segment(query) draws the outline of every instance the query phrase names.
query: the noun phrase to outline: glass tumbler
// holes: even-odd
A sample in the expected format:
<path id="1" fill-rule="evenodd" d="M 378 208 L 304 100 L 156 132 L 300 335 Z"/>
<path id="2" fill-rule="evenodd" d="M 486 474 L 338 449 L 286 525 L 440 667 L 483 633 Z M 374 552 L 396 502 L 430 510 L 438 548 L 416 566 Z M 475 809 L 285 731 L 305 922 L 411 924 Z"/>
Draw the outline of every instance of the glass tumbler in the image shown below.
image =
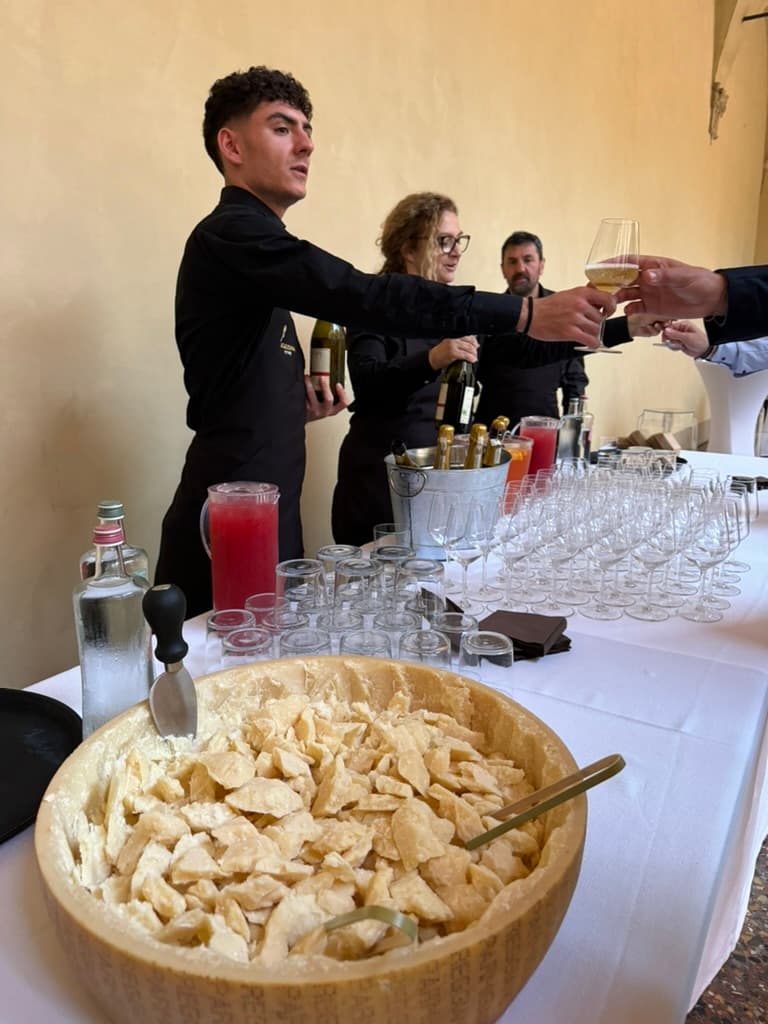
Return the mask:
<path id="1" fill-rule="evenodd" d="M 462 636 L 467 633 L 478 629 L 479 622 L 475 616 L 461 612 L 444 611 L 437 614 L 431 623 L 434 629 L 445 634 L 451 643 L 452 666 L 457 669 L 458 665 Z"/>
<path id="2" fill-rule="evenodd" d="M 372 628 L 377 631 L 386 633 L 390 637 L 392 655 L 398 658 L 401 636 L 405 633 L 418 631 L 421 623 L 421 616 L 408 611 L 401 611 L 394 608 L 386 608 L 373 615 Z"/>
<path id="3" fill-rule="evenodd" d="M 381 564 L 366 558 L 353 558 L 337 563 L 336 570 L 334 600 L 336 608 L 358 611 L 369 617 L 384 605 L 384 583 Z"/>
<path id="4" fill-rule="evenodd" d="M 341 633 L 339 651 L 340 655 L 361 655 L 373 657 L 390 658 L 392 654 L 390 637 L 386 632 L 362 630 L 358 631 Z"/>
<path id="5" fill-rule="evenodd" d="M 418 630 L 401 635 L 399 657 L 404 660 L 419 662 L 441 669 L 450 669 L 451 663 L 450 642 L 445 635 L 433 630 Z"/>
<path id="6" fill-rule="evenodd" d="M 417 558 L 409 558 L 397 568 L 395 580 L 395 606 L 412 612 L 431 622 L 434 616 L 445 610 L 445 568 L 442 562 L 433 559 Z"/>
<path id="7" fill-rule="evenodd" d="M 386 545 L 394 545 L 406 547 L 411 547 L 411 536 L 410 529 L 402 527 L 395 523 L 380 523 L 373 526 L 373 536 L 374 546 L 378 547 Z"/>
<path id="8" fill-rule="evenodd" d="M 279 637 L 279 648 L 281 657 L 295 657 L 321 655 L 331 655 L 331 640 L 330 635 L 327 631 L 315 629 L 304 628 L 284 632 Z"/>
<path id="9" fill-rule="evenodd" d="M 251 612 L 254 616 L 256 624 L 259 626 L 265 614 L 277 608 L 287 607 L 287 600 L 283 597 L 279 597 L 273 592 L 253 594 L 247 598 L 245 602 L 245 609 Z"/>
<path id="10" fill-rule="evenodd" d="M 514 648 L 512 640 L 503 634 L 490 631 L 475 630 L 467 633 L 461 638 L 458 671 L 462 674 L 483 682 L 498 689 L 508 692 L 510 687 L 512 669 L 514 661 Z"/>
<path id="11" fill-rule="evenodd" d="M 279 608 L 265 614 L 261 623 L 261 627 L 267 630 L 273 638 L 273 656 L 278 657 L 280 653 L 279 637 L 284 633 L 289 631 L 307 628 L 309 624 L 309 617 L 301 612 L 285 608 Z"/>
<path id="12" fill-rule="evenodd" d="M 351 610 L 339 608 L 331 608 L 317 615 L 316 628 L 328 632 L 331 639 L 332 653 L 336 653 L 339 648 L 340 636 L 346 632 L 355 632 L 363 629 L 364 621 L 362 613 Z"/>
<path id="13" fill-rule="evenodd" d="M 222 642 L 222 668 L 229 668 L 236 667 L 252 662 L 271 659 L 273 655 L 273 637 L 266 629 L 259 627 L 249 627 L 235 630 L 225 636 Z"/>
<path id="14" fill-rule="evenodd" d="M 328 593 L 332 595 L 335 584 L 335 568 L 337 563 L 345 559 L 358 557 L 362 554 L 360 547 L 348 544 L 333 544 L 320 547 L 316 554 L 316 559 L 322 563 L 325 575 L 326 586 Z"/>
<path id="15" fill-rule="evenodd" d="M 235 630 L 255 626 L 255 619 L 253 613 L 244 609 L 224 609 L 208 614 L 206 622 L 205 661 L 206 672 L 217 671 L 221 667 L 222 655 L 222 642 L 225 636 Z"/>
<path id="16" fill-rule="evenodd" d="M 316 559 L 293 559 L 278 563 L 275 572 L 275 593 L 278 598 L 283 597 L 290 608 L 295 611 L 301 608 L 316 608 L 327 604 L 324 569 L 322 562 Z"/>

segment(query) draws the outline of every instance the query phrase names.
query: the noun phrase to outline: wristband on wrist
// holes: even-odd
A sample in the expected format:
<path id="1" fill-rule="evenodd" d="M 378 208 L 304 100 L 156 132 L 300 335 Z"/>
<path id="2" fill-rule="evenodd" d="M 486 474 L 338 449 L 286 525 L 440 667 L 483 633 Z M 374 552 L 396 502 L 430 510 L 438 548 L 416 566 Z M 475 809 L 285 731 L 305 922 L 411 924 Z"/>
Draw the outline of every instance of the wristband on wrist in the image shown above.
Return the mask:
<path id="1" fill-rule="evenodd" d="M 533 301 L 531 297 L 527 295 L 527 314 L 525 322 L 523 326 L 519 331 L 520 334 L 527 335 L 530 328 L 533 314 Z"/>
<path id="2" fill-rule="evenodd" d="M 709 345 L 708 347 L 698 358 L 705 361 L 709 361 L 715 350 L 717 346 L 713 345 Z"/>

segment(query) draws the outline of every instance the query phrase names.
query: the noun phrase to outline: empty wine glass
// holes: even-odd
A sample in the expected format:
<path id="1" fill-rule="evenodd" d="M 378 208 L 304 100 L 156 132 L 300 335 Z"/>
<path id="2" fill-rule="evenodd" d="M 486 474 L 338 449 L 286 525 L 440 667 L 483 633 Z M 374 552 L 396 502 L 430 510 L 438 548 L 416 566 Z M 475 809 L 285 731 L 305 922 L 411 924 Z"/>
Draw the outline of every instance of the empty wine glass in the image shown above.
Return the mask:
<path id="1" fill-rule="evenodd" d="M 488 583 L 487 574 L 488 557 L 498 541 L 495 531 L 499 513 L 498 501 L 496 497 L 485 497 L 471 501 L 468 512 L 469 528 L 481 551 L 481 560 L 482 571 L 480 584 L 471 588 L 470 592 L 473 597 L 485 602 L 496 602 L 502 594 L 498 588 Z"/>
<path id="2" fill-rule="evenodd" d="M 482 610 L 482 605 L 473 604 L 468 591 L 468 567 L 482 556 L 482 551 L 475 533 L 476 519 L 469 519 L 469 510 L 463 501 L 455 501 L 448 508 L 444 546 L 447 554 L 462 567 L 462 576 L 461 601 L 463 610 L 471 614 L 478 610 Z"/>
<path id="3" fill-rule="evenodd" d="M 699 622 L 715 622 L 722 619 L 722 612 L 705 602 L 708 577 L 714 567 L 727 558 L 731 550 L 727 511 L 720 502 L 703 513 L 703 519 L 692 532 L 684 550 L 684 556 L 701 570 L 701 581 L 698 597 L 681 609 L 679 614 L 687 620 Z"/>
<path id="4" fill-rule="evenodd" d="M 438 491 L 432 495 L 428 516 L 428 532 L 437 545 L 445 550 L 446 534 L 449 508 L 458 499 L 450 492 Z M 459 584 L 452 580 L 445 579 L 445 593 L 458 593 L 461 589 Z"/>
<path id="5" fill-rule="evenodd" d="M 669 618 L 669 611 L 653 602 L 652 597 L 654 570 L 660 567 L 673 558 L 676 553 L 679 539 L 679 525 L 675 519 L 672 509 L 667 505 L 660 505 L 649 512 L 644 521 L 644 536 L 633 550 L 633 555 L 648 571 L 645 596 L 626 610 L 630 617 L 646 621 L 662 621 Z"/>

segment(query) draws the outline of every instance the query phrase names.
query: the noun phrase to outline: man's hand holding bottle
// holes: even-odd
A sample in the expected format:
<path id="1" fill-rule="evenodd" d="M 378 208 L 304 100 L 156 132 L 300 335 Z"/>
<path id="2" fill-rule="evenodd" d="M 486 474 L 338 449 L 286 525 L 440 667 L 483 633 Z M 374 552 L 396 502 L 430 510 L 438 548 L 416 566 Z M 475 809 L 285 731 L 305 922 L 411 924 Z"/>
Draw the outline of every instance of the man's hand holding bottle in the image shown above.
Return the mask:
<path id="1" fill-rule="evenodd" d="M 306 395 L 306 421 L 310 422 L 336 415 L 349 406 L 351 400 L 347 395 L 344 388 L 341 384 L 336 384 L 336 392 L 337 396 L 336 401 L 325 379 L 321 383 L 321 390 L 322 400 L 318 400 L 317 393 L 311 376 L 305 375 L 304 379 Z"/>

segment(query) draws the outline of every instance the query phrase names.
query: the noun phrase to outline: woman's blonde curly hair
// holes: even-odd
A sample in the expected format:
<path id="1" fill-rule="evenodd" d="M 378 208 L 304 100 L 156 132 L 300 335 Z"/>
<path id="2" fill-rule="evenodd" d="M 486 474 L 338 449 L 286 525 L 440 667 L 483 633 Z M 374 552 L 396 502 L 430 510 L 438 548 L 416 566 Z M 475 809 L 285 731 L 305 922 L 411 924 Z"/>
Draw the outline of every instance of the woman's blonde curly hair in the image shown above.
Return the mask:
<path id="1" fill-rule="evenodd" d="M 387 216 L 382 226 L 382 235 L 377 241 L 385 260 L 380 273 L 407 273 L 402 251 L 406 247 L 412 247 L 415 252 L 422 251 L 417 273 L 429 280 L 435 280 L 439 250 L 435 244 L 419 245 L 419 239 L 435 239 L 440 218 L 444 212 L 459 213 L 456 204 L 447 196 L 431 192 L 412 193 L 397 203 Z"/>

